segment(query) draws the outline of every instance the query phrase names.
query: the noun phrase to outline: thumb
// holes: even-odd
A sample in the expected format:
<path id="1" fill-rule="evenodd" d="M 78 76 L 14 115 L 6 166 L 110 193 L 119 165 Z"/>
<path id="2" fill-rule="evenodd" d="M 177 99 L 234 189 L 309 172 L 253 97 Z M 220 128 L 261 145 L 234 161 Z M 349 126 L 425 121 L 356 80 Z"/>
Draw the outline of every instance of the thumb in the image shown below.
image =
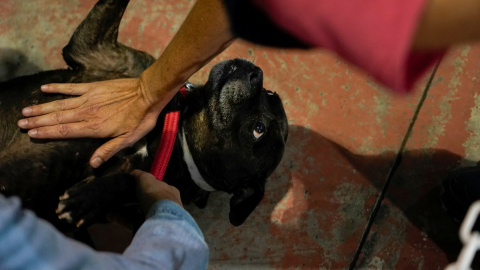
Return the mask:
<path id="1" fill-rule="evenodd" d="M 147 172 L 137 169 L 135 169 L 131 172 L 129 173 L 134 176 L 134 177 L 138 179 L 142 177 L 147 174 Z"/>
<path id="2" fill-rule="evenodd" d="M 122 136 L 117 137 L 110 140 L 105 143 L 96 150 L 92 156 L 89 162 L 90 164 L 93 168 L 97 168 L 99 167 L 113 156 L 123 149 L 129 146 L 130 144 L 126 138 L 122 135 Z"/>

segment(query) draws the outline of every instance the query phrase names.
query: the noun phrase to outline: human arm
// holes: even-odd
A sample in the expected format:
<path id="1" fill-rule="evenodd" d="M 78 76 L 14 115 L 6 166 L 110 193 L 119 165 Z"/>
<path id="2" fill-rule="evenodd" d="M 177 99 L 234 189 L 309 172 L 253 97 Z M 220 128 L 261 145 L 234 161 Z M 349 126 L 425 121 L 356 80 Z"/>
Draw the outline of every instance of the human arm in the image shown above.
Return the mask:
<path id="1" fill-rule="evenodd" d="M 37 138 L 114 137 L 95 152 L 90 160 L 92 166 L 97 167 L 120 150 L 130 145 L 146 134 L 154 125 L 159 112 L 185 80 L 213 57 L 224 49 L 234 38 L 229 22 L 233 21 L 233 32 L 240 37 L 250 38 L 247 34 L 260 30 L 257 35 L 267 37 L 265 41 L 272 41 L 270 37 L 279 35 L 279 30 L 289 33 L 289 42 L 267 44 L 274 46 L 294 46 L 295 40 L 300 41 L 297 47 L 327 47 L 372 75 L 386 86 L 399 91 L 408 91 L 419 77 L 442 56 L 446 47 L 460 43 L 479 39 L 480 31 L 479 0 L 450 1 L 446 0 L 417 0 L 401 1 L 371 1 L 261 0 L 254 1 L 234 0 L 225 0 L 230 10 L 227 14 L 219 0 L 199 0 L 161 57 L 136 80 L 114 81 L 75 85 L 52 85 L 44 92 L 58 92 L 81 95 L 77 98 L 26 108 L 23 112 L 29 121 L 24 125 L 25 118 L 19 121 L 19 126 L 30 130 L 30 136 Z M 260 17 L 267 17 L 276 30 L 253 23 Z M 115 102 L 114 91 L 134 94 L 134 97 Z M 252 5 L 262 12 L 251 12 Z M 240 9 L 245 4 L 251 5 L 246 8 Z M 384 28 L 391 22 L 392 28 Z M 110 94 L 108 99 L 100 96 Z M 406 8 L 414 4 L 414 9 Z M 385 31 L 377 33 L 382 27 Z M 385 7 L 390 13 L 380 8 Z"/>
<path id="2" fill-rule="evenodd" d="M 124 79 L 83 84 L 52 84 L 41 87 L 43 92 L 50 93 L 60 93 L 80 96 L 72 98 L 24 108 L 22 112 L 28 118 L 20 120 L 18 124 L 21 128 L 30 129 L 28 133 L 32 138 L 45 139 L 91 137 L 112 138 L 94 152 L 90 160 L 91 166 L 96 168 L 122 149 L 131 145 L 147 134 L 154 126 L 161 111 L 188 78 L 226 48 L 235 39 L 230 30 L 228 20 L 221 0 L 198 0 L 193 7 L 177 33 L 156 62 L 142 73 L 138 79 Z"/>
<path id="3" fill-rule="evenodd" d="M 252 41 L 272 46 L 287 46 L 280 37 L 273 38 L 268 35 L 273 32 L 279 33 L 275 28 L 285 31 L 287 40 L 297 39 L 296 47 L 321 47 L 335 52 L 344 59 L 360 68 L 391 89 L 400 92 L 409 91 L 420 76 L 439 60 L 447 48 L 453 45 L 480 40 L 480 2 L 476 0 L 451 1 L 447 0 L 375 0 L 371 1 L 357 0 L 320 1 L 312 0 L 226 0 L 229 16 L 232 20 L 232 29 L 240 38 L 247 38 Z M 255 28 L 251 27 L 267 19 L 271 20 L 261 25 L 274 25 L 269 29 Z M 251 17 L 251 13 L 260 15 Z"/>
<path id="4" fill-rule="evenodd" d="M 209 253 L 201 232 L 193 219 L 177 202 L 180 200 L 178 190 L 162 182 L 157 181 L 154 177 L 147 173 L 137 172 L 136 177 L 139 183 L 139 195 L 146 189 L 145 195 L 152 199 L 142 206 L 150 206 L 147 218 L 135 235 L 131 243 L 123 255 L 105 252 L 98 252 L 83 244 L 75 241 L 64 236 L 48 223 L 36 217 L 31 211 L 21 209 L 19 198 L 6 198 L 0 194 L 0 244 L 0 269 L 40 270 L 45 269 L 151 269 L 206 269 Z"/>
<path id="5" fill-rule="evenodd" d="M 417 28 L 412 44 L 412 48 L 417 51 L 434 50 L 445 48 L 455 45 L 465 44 L 471 42 L 480 41 L 480 1 L 474 0 L 459 0 L 455 1 L 445 0 L 428 0 Z"/>

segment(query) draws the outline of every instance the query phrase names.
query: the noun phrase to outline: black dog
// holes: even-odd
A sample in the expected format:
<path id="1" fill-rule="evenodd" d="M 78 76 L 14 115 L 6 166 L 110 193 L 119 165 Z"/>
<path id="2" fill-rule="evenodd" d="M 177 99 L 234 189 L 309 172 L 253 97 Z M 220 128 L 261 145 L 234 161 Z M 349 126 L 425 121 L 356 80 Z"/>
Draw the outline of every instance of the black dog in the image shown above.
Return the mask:
<path id="1" fill-rule="evenodd" d="M 52 221 L 56 219 L 55 210 L 59 204 L 60 216 L 74 223 L 90 224 L 116 206 L 125 202 L 135 185 L 133 177 L 128 173 L 135 169 L 149 170 L 162 132 L 164 115 L 171 110 L 181 110 L 178 134 L 164 180 L 180 189 L 184 203 L 193 201 L 200 207 L 205 207 L 210 191 L 219 190 L 234 194 L 230 201 L 230 222 L 234 225 L 241 225 L 262 199 L 266 180 L 281 160 L 288 131 L 286 117 L 279 95 L 263 89 L 263 77 L 261 69 L 249 62 L 241 59 L 230 60 L 215 65 L 205 86 L 189 86 L 187 98 L 176 96 L 163 111 L 154 130 L 132 147 L 124 150 L 97 169 L 92 169 L 87 163 L 94 150 L 104 143 L 103 139 L 33 140 L 15 125 L 21 117 L 21 109 L 32 104 L 43 103 L 68 97 L 62 95 L 42 93 L 39 89 L 42 84 L 53 83 L 80 83 L 137 76 L 155 61 L 152 56 L 117 43 L 118 27 L 129 0 L 100 0 L 76 30 L 69 43 L 63 50 L 63 57 L 70 68 L 65 70 L 54 70 L 17 78 L 0 84 L 0 191 L 7 195 L 17 195 L 23 199 L 25 206 L 35 210 L 37 214 Z M 66 190 L 67 197 L 59 203 L 58 199 Z"/>

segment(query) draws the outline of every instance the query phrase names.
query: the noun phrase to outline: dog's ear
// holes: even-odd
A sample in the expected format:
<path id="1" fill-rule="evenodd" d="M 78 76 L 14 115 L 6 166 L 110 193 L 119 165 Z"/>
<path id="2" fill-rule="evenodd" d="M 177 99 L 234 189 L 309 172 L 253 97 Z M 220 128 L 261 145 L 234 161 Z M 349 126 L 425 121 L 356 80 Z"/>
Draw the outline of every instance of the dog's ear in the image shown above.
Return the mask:
<path id="1" fill-rule="evenodd" d="M 264 195 L 264 193 L 266 178 L 257 178 L 246 181 L 240 186 L 233 191 L 233 195 L 230 200 L 230 209 L 229 218 L 231 225 L 238 226 L 242 224 L 252 212 L 260 202 Z"/>

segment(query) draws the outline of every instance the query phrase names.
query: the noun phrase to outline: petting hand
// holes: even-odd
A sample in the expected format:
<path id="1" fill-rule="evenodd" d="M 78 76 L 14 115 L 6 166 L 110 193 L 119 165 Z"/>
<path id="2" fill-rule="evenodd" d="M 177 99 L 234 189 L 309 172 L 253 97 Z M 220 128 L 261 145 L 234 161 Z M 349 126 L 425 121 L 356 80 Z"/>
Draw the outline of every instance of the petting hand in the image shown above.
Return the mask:
<path id="1" fill-rule="evenodd" d="M 30 129 L 28 133 L 30 137 L 42 139 L 56 139 L 90 137 L 95 138 L 112 138 L 95 151 L 90 160 L 91 167 L 97 168 L 122 149 L 132 145 L 147 134 L 155 126 L 157 118 L 162 108 L 157 107 L 142 86 L 139 79 L 119 79 L 115 80 L 77 84 L 50 84 L 40 87 L 44 93 L 58 93 L 70 95 L 80 95 L 76 97 L 28 107 L 22 110 L 23 115 L 30 118 L 18 120 L 19 128 Z"/>
<path id="2" fill-rule="evenodd" d="M 164 199 L 173 201 L 183 207 L 179 190 L 173 186 L 169 185 L 162 181 L 157 180 L 152 174 L 139 170 L 135 170 L 131 173 L 137 180 L 137 197 L 141 206 L 145 213 L 148 213 L 152 205 L 156 202 Z"/>

